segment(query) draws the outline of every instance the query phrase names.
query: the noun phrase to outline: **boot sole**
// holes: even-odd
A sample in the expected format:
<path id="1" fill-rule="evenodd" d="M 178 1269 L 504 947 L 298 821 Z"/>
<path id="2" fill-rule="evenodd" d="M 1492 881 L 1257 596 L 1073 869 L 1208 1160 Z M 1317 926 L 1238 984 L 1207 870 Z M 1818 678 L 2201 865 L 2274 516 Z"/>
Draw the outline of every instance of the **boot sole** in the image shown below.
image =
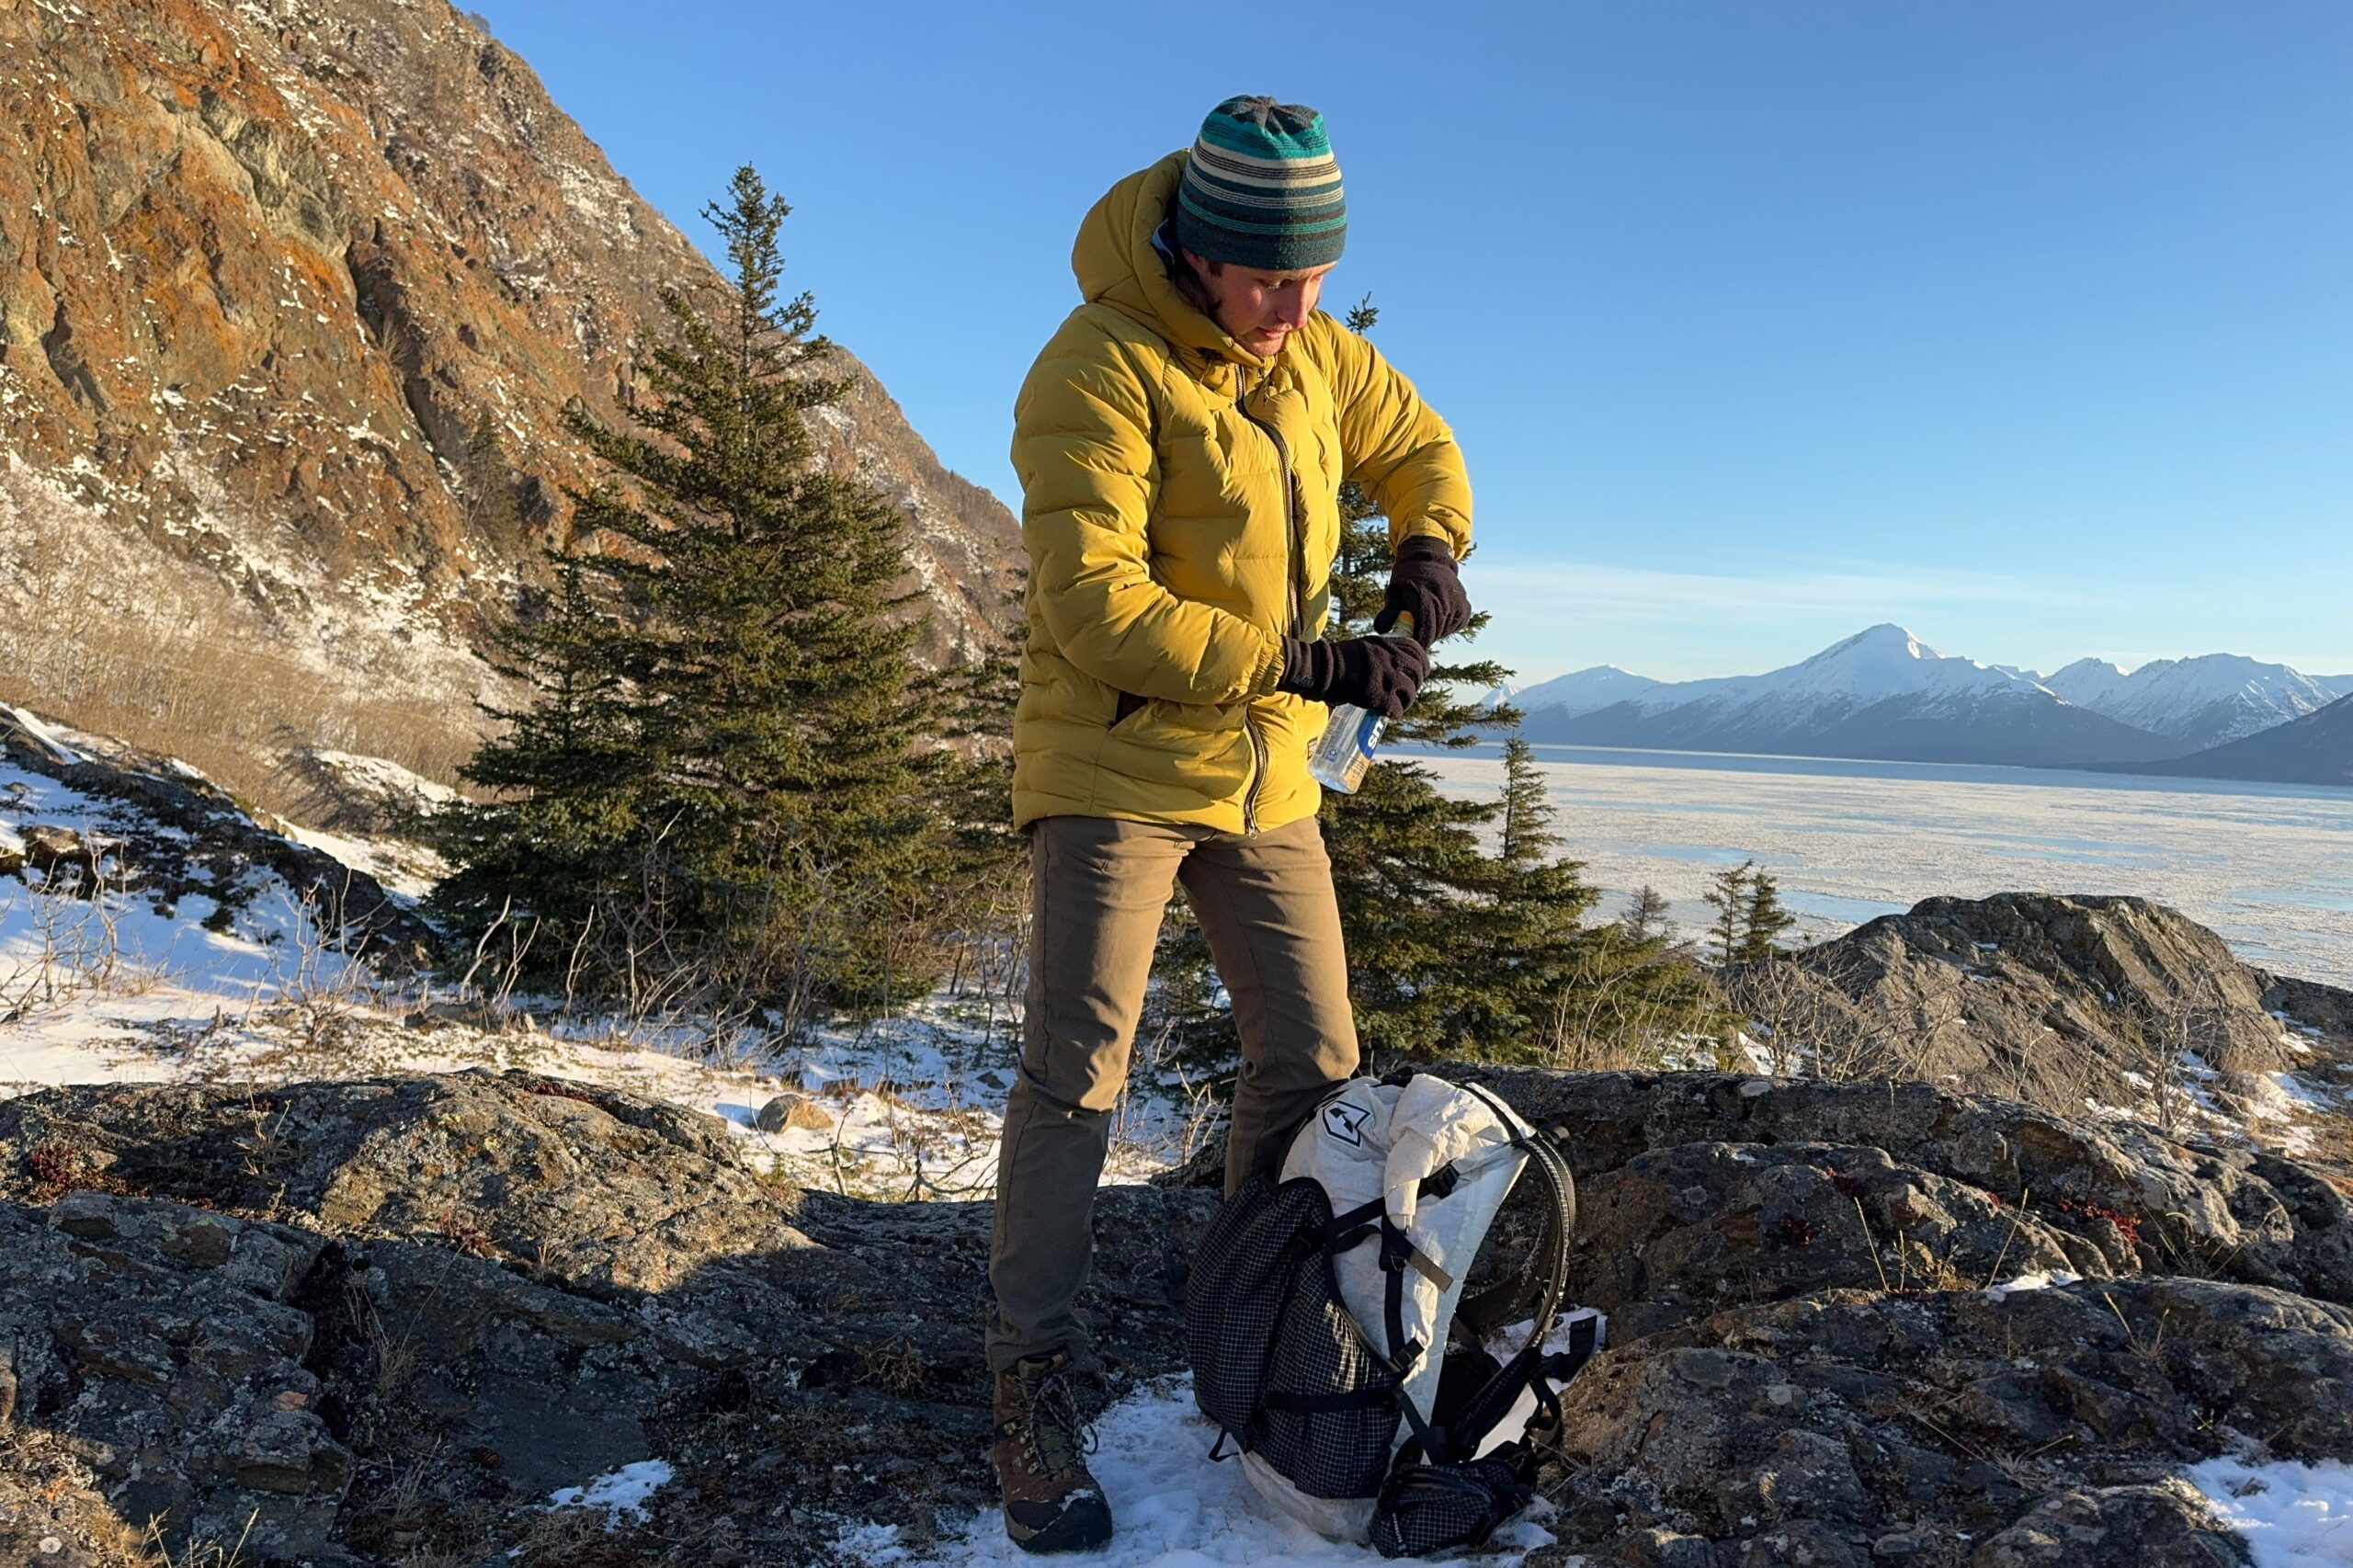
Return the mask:
<path id="1" fill-rule="evenodd" d="M 1100 1499 L 1094 1499 L 1091 1506 L 1074 1506 L 1042 1528 L 1030 1530 L 1016 1522 L 1008 1509 L 1004 1516 L 1007 1535 L 1019 1548 L 1032 1554 L 1046 1555 L 1097 1550 L 1109 1542 L 1115 1530 L 1108 1507 Z"/>

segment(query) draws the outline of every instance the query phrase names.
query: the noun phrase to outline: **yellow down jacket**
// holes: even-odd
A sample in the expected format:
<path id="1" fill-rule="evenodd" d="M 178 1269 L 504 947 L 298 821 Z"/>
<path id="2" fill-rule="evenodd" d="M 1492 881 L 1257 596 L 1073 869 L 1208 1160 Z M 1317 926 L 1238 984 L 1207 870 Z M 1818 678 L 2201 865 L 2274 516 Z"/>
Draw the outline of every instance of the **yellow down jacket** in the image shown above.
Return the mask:
<path id="1" fill-rule="evenodd" d="M 1305 759 L 1328 714 L 1325 706 L 1276 691 L 1282 634 L 1316 638 L 1328 617 L 1330 573 L 1339 544 L 1338 485 L 1353 477 L 1381 504 L 1394 541 L 1420 533 L 1446 540 L 1459 559 L 1469 545 L 1471 497 L 1461 456 L 1449 428 L 1369 344 L 1319 312 L 1271 359 L 1247 351 L 1176 290 L 1152 239 L 1169 210 L 1185 154 L 1177 152 L 1113 187 L 1083 221 L 1072 261 L 1084 299 L 1041 351 L 1017 398 L 1012 457 L 1022 488 L 1028 633 L 1015 725 L 1015 824 L 1071 813 L 1259 833 L 1315 812 L 1321 796 Z"/>

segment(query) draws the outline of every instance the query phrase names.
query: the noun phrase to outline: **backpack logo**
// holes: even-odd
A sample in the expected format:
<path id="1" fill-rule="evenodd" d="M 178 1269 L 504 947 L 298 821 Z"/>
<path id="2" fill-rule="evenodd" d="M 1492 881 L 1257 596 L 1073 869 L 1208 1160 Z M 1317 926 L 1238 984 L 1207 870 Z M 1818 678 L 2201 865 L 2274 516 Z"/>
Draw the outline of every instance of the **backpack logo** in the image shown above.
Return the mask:
<path id="1" fill-rule="evenodd" d="M 1362 1129 L 1370 1113 L 1370 1109 L 1340 1101 L 1327 1106 L 1322 1113 L 1325 1131 L 1328 1135 L 1351 1146 L 1362 1146 Z"/>

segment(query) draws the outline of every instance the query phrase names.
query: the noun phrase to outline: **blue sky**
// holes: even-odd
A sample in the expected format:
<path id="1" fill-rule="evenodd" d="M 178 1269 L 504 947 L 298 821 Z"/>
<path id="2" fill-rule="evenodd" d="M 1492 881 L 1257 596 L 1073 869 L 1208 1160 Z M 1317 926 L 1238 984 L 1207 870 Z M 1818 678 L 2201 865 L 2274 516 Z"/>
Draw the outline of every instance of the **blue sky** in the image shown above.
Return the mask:
<path id="1" fill-rule="evenodd" d="M 1033 354 L 1075 300 L 1067 253 L 1079 217 L 1111 181 L 1188 141 L 1205 110 L 1231 92 L 1267 92 L 1323 109 L 1347 182 L 1351 239 L 1327 302 L 1370 293 L 1384 313 L 1375 339 L 1454 425 L 1472 463 L 1480 547 L 1464 577 L 1495 621 L 1480 647 L 1532 680 L 1604 661 L 1666 679 L 1756 670 L 1799 658 L 1870 622 L 1897 619 L 1945 652 L 2047 669 L 2089 653 L 2124 662 L 2230 650 L 2328 674 L 2353 671 L 2353 12 L 2345 0 L 1652 0 L 1518 6 L 751 5 L 698 1 L 479 0 L 490 22 L 645 197 L 705 242 L 696 212 L 747 159 L 790 199 L 789 281 L 815 291 L 824 328 L 870 363 L 948 463 L 1017 503 L 1006 451 L 1011 398 Z"/>

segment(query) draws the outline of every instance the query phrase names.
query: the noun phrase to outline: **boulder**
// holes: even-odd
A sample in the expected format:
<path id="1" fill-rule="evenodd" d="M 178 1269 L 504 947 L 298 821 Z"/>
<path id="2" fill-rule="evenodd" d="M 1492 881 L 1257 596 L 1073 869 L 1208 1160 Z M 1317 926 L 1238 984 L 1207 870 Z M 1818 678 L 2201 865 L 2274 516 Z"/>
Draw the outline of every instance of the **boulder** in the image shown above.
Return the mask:
<path id="1" fill-rule="evenodd" d="M 776 1133 L 790 1130 L 805 1130 L 830 1132 L 837 1126 L 837 1119 L 808 1096 L 788 1091 L 772 1098 L 756 1112 L 754 1124 L 762 1131 Z"/>
<path id="2" fill-rule="evenodd" d="M 21 862 L 52 881 L 70 880 L 77 886 L 85 886 L 97 874 L 105 853 L 104 847 L 89 841 L 73 828 L 45 824 L 28 824 L 19 830 L 22 846 Z"/>
<path id="3" fill-rule="evenodd" d="M 2267 1005 L 2275 979 L 2237 960 L 2218 936 L 2176 911 L 2139 897 L 2006 892 L 1980 900 L 1938 897 L 1768 963 L 1733 966 L 1722 975 L 1728 994 L 1782 1067 L 1845 1079 L 1915 1078 L 2013 1096 L 2067 1115 L 2082 1111 L 2086 1099 L 2129 1108 L 2148 1098 L 2147 1079 L 2176 1073 L 2186 1051 L 2218 1070 L 2265 1074 L 2292 1065 Z"/>
<path id="4" fill-rule="evenodd" d="M 1972 1568 L 2238 1568 L 2251 1560 L 2245 1541 L 2217 1524 L 2201 1499 L 2179 1482 L 2168 1483 L 2066 1491 L 2041 1502 L 2024 1518 L 1980 1547 L 1969 1559 Z"/>

